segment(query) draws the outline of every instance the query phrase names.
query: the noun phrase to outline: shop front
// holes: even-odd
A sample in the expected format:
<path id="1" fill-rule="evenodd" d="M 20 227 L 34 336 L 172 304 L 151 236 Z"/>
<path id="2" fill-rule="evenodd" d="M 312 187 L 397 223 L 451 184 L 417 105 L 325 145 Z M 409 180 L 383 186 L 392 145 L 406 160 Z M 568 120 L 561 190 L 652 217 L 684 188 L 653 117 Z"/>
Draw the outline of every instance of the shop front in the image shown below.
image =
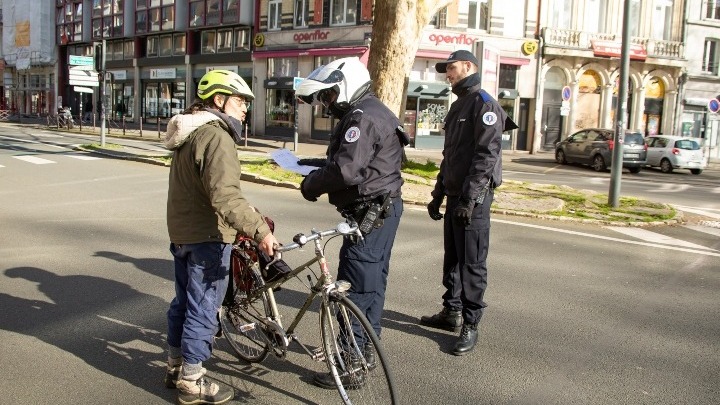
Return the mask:
<path id="1" fill-rule="evenodd" d="M 134 121 L 135 102 L 134 79 L 133 70 L 127 69 L 120 69 L 116 70 L 109 70 L 111 80 L 108 85 L 106 112 L 107 118 L 114 121 Z"/>
<path id="2" fill-rule="evenodd" d="M 444 134 L 442 126 L 449 108 L 451 90 L 447 83 L 437 82 L 409 81 L 408 87 L 406 105 L 403 124 L 406 132 L 410 136 L 412 146 L 418 149 L 442 149 L 444 145 Z"/>
<path id="3" fill-rule="evenodd" d="M 294 77 L 274 77 L 264 81 L 265 97 L 265 136 L 284 138 L 293 138 L 295 130 L 295 112 L 296 108 L 295 93 L 293 89 L 293 85 Z"/>
<path id="4" fill-rule="evenodd" d="M 182 112 L 186 107 L 186 95 L 185 68 L 171 67 L 173 68 L 149 68 L 141 71 L 141 80 L 142 92 L 141 109 L 140 113 L 145 122 L 156 124 L 166 124 L 170 117 L 175 114 Z"/>

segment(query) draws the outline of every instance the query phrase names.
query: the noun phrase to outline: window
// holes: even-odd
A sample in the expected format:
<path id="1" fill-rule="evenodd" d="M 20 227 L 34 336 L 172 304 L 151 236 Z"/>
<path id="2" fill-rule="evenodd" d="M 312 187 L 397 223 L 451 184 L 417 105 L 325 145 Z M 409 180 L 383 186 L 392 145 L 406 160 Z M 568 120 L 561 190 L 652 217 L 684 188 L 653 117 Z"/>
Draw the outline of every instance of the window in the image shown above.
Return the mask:
<path id="1" fill-rule="evenodd" d="M 149 57 L 157 57 L 158 55 L 158 37 L 154 36 L 152 37 L 148 37 L 147 40 L 147 45 L 146 56 Z"/>
<path id="2" fill-rule="evenodd" d="M 471 29 L 488 30 L 488 0 L 481 0 L 479 1 L 469 1 L 468 20 L 468 28 Z"/>
<path id="3" fill-rule="evenodd" d="M 216 53 L 216 37 L 217 35 L 216 31 L 203 31 L 201 38 L 201 53 L 205 54 Z"/>
<path id="4" fill-rule="evenodd" d="M 430 19 L 429 24 L 430 25 L 435 27 L 436 28 L 445 28 L 447 24 L 447 6 L 439 11 Z"/>
<path id="5" fill-rule="evenodd" d="M 640 19 L 640 15 L 641 1 L 639 0 L 630 0 L 630 36 L 639 36 Z"/>
<path id="6" fill-rule="evenodd" d="M 173 30 L 175 25 L 175 0 L 141 0 L 136 0 L 136 32 L 141 33 L 165 31 Z"/>
<path id="7" fill-rule="evenodd" d="M 92 9 L 92 34 L 93 38 L 107 38 L 120 37 L 124 36 L 124 0 L 93 0 Z"/>
<path id="8" fill-rule="evenodd" d="M 207 0 L 206 24 L 207 25 L 218 25 L 220 22 L 220 0 Z"/>
<path id="9" fill-rule="evenodd" d="M 706 10 L 705 17 L 708 19 L 720 19 L 720 0 L 706 0 Z"/>
<path id="10" fill-rule="evenodd" d="M 218 38 L 217 53 L 227 53 L 232 51 L 232 37 L 233 31 L 229 29 L 223 30 L 218 30 Z"/>
<path id="11" fill-rule="evenodd" d="M 718 75 L 718 65 L 719 61 L 718 48 L 718 44 L 720 40 L 716 39 L 706 39 L 705 43 L 703 56 L 702 69 L 704 73 L 709 73 L 714 75 Z"/>
<path id="12" fill-rule="evenodd" d="M 205 5 L 204 0 L 200 1 L 190 2 L 189 11 L 189 27 L 205 26 Z"/>
<path id="13" fill-rule="evenodd" d="M 584 31 L 593 32 L 604 32 L 605 28 L 605 11 L 607 7 L 606 0 L 587 0 L 585 4 L 585 12 Z"/>
<path id="14" fill-rule="evenodd" d="M 268 30 L 278 30 L 281 28 L 282 2 L 279 0 L 270 0 L 268 11 Z"/>
<path id="15" fill-rule="evenodd" d="M 295 0 L 294 21 L 294 27 L 298 28 L 303 27 L 307 27 L 308 25 L 309 9 L 308 0 Z"/>
<path id="16" fill-rule="evenodd" d="M 356 23 L 357 0 L 332 0 L 330 14 L 331 18 L 330 25 L 351 25 Z"/>
<path id="17" fill-rule="evenodd" d="M 573 5 L 573 0 L 556 0 L 550 3 L 549 18 L 550 22 L 549 26 L 559 29 L 571 29 Z"/>
<path id="18" fill-rule="evenodd" d="M 234 23 L 239 22 L 239 8 L 240 0 L 223 0 L 224 7 L 222 13 L 222 20 L 223 24 Z"/>
<path id="19" fill-rule="evenodd" d="M 658 40 L 670 40 L 670 30 L 672 22 L 672 6 L 673 4 L 671 0 L 655 0 L 653 11 L 652 38 Z"/>
<path id="20" fill-rule="evenodd" d="M 159 56 L 162 57 L 172 56 L 173 52 L 173 39 L 172 35 L 164 35 L 159 37 Z"/>
<path id="21" fill-rule="evenodd" d="M 235 33 L 234 43 L 234 47 L 235 51 L 250 51 L 250 29 L 237 29 L 233 32 Z"/>
<path id="22" fill-rule="evenodd" d="M 514 65 L 504 64 L 500 64 L 499 78 L 499 82 L 498 84 L 500 88 L 511 89 L 516 89 L 517 85 L 517 76 L 518 66 Z"/>
<path id="23" fill-rule="evenodd" d="M 56 3 L 56 31 L 57 35 L 56 42 L 59 44 L 66 44 L 69 42 L 77 42 L 82 41 L 82 36 L 83 4 L 82 0 L 58 0 Z"/>
<path id="24" fill-rule="evenodd" d="M 173 38 L 174 43 L 173 52 L 174 55 L 185 55 L 186 53 L 186 38 L 185 34 L 175 34 Z"/>
<path id="25" fill-rule="evenodd" d="M 124 59 L 133 59 L 135 55 L 134 48 L 134 41 L 132 40 L 127 40 L 129 41 L 124 41 L 123 46 L 123 53 Z"/>
<path id="26" fill-rule="evenodd" d="M 268 77 L 292 77 L 297 75 L 298 69 L 298 62 L 297 58 L 268 58 Z"/>

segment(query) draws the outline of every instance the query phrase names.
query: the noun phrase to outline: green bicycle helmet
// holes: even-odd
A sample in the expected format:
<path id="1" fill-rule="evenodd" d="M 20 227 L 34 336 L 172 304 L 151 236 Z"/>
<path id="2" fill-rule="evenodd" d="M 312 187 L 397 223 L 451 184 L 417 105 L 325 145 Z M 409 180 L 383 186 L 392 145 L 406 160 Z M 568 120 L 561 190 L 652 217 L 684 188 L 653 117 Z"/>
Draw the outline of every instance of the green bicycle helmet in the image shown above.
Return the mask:
<path id="1" fill-rule="evenodd" d="M 254 99 L 254 95 L 247 83 L 237 74 L 228 70 L 216 70 L 208 71 L 200 80 L 197 91 L 197 96 L 204 101 L 217 94 L 236 95 L 242 96 L 249 101 Z"/>

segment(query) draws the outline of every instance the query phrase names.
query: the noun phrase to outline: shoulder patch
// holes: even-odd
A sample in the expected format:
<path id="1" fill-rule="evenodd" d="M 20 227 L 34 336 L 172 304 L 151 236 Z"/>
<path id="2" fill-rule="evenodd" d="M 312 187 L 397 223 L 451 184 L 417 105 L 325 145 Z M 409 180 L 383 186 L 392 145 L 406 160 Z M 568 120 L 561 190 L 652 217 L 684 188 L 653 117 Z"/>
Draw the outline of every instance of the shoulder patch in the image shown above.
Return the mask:
<path id="1" fill-rule="evenodd" d="M 359 128 L 354 126 L 355 127 L 350 127 L 346 132 L 344 137 L 346 142 L 351 143 L 355 142 L 359 139 L 360 135 L 360 130 Z"/>
<path id="2" fill-rule="evenodd" d="M 493 100 L 492 96 L 490 96 L 490 94 L 483 90 L 481 90 L 480 93 L 480 95 L 483 101 L 484 102 L 486 103 Z"/>
<path id="3" fill-rule="evenodd" d="M 482 120 L 484 124 L 489 126 L 494 125 L 497 121 L 497 115 L 493 112 L 487 112 L 482 116 Z"/>

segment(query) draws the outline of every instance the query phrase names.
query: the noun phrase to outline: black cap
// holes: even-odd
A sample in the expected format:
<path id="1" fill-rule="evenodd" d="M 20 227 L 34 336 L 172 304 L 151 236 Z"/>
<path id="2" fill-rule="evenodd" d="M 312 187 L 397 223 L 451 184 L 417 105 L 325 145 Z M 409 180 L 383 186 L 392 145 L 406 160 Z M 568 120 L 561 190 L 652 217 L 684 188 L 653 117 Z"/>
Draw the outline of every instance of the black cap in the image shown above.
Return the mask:
<path id="1" fill-rule="evenodd" d="M 442 73 L 446 73 L 446 68 L 447 64 L 452 63 L 458 61 L 469 61 L 477 66 L 480 64 L 474 54 L 469 51 L 465 50 L 459 50 L 452 53 L 445 62 L 436 63 L 435 67 L 437 72 Z"/>

